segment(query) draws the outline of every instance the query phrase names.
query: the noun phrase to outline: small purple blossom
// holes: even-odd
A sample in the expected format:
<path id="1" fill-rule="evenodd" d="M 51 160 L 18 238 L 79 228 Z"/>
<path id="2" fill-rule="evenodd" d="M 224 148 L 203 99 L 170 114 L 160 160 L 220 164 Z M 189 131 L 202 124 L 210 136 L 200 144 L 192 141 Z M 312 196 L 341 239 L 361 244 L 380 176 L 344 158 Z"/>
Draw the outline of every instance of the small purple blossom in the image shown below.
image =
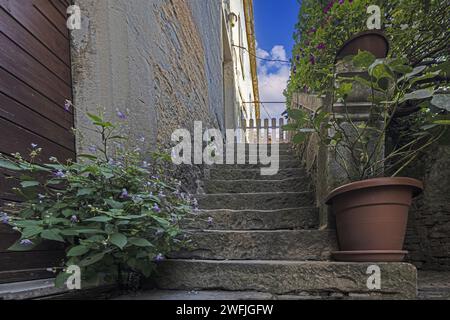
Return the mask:
<path id="1" fill-rule="evenodd" d="M 310 62 L 313 66 L 314 65 L 316 64 L 316 60 L 314 56 L 315 55 L 310 55 Z"/>
<path id="2" fill-rule="evenodd" d="M 159 207 L 157 203 L 155 203 L 152 209 L 153 209 L 153 211 L 157 212 L 155 213 L 160 213 L 161 212 L 161 208 Z"/>
<path id="3" fill-rule="evenodd" d="M 209 217 L 207 221 L 207 222 L 209 226 L 213 225 L 214 221 L 215 220 L 211 217 Z"/>
<path id="4" fill-rule="evenodd" d="M 92 145 L 90 146 L 89 146 L 88 150 L 90 151 L 88 152 L 95 153 L 97 152 L 97 147 L 93 145 Z"/>
<path id="5" fill-rule="evenodd" d="M 164 261 L 165 259 L 164 255 L 160 253 L 160 254 L 157 255 L 154 260 L 158 263 Z"/>
<path id="6" fill-rule="evenodd" d="M 324 50 L 326 47 L 327 46 L 323 43 L 320 43 L 317 47 L 318 50 Z"/>
<path id="7" fill-rule="evenodd" d="M 27 246 L 33 245 L 33 242 L 31 240 L 27 239 L 23 239 L 20 241 L 20 245 Z"/>
<path id="8" fill-rule="evenodd" d="M 159 198 L 166 198 L 166 194 L 165 196 L 164 192 L 160 191 L 158 195 Z"/>
<path id="9" fill-rule="evenodd" d="M 72 105 L 73 105 L 71 101 L 69 100 L 65 100 L 64 107 L 65 111 L 70 112 Z"/>
<path id="10" fill-rule="evenodd" d="M 63 178 L 65 177 L 65 173 L 61 170 L 57 170 L 59 171 L 54 172 L 54 176 L 58 178 Z"/>
<path id="11" fill-rule="evenodd" d="M 122 120 L 125 120 L 126 119 L 126 115 L 122 112 L 119 110 L 117 110 L 117 117 Z"/>
<path id="12" fill-rule="evenodd" d="M 0 212 L 0 219 L 1 223 L 5 224 L 9 224 L 10 219 L 8 215 L 6 213 L 2 212 Z"/>
<path id="13" fill-rule="evenodd" d="M 42 194 L 38 194 L 38 198 L 41 200 L 43 200 L 47 197 L 46 196 Z"/>
<path id="14" fill-rule="evenodd" d="M 124 188 L 121 193 L 120 196 L 121 199 L 124 199 L 129 197 L 129 194 L 127 189 L 125 188 Z"/>
<path id="15" fill-rule="evenodd" d="M 345 3 L 345 0 L 339 0 L 339 4 L 342 5 Z"/>
<path id="16" fill-rule="evenodd" d="M 36 149 L 38 146 L 38 144 L 32 143 L 31 144 L 32 149 Z"/>
<path id="17" fill-rule="evenodd" d="M 79 221 L 78 217 L 75 215 L 73 215 L 70 220 L 72 223 L 78 223 Z"/>

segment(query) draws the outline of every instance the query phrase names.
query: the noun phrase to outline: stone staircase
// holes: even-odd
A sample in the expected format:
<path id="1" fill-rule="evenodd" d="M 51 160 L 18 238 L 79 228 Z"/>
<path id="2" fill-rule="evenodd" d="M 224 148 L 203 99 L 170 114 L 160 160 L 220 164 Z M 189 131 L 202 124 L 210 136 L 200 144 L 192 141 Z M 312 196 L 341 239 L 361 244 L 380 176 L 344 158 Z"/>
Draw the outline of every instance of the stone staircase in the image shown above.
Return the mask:
<path id="1" fill-rule="evenodd" d="M 208 293 L 220 300 L 221 292 L 229 299 L 230 293 L 236 292 L 236 299 L 259 299 L 262 295 L 266 299 L 303 299 L 416 298 L 417 282 L 415 268 L 408 264 L 381 263 L 382 289 L 373 291 L 367 288 L 367 269 L 371 264 L 343 263 L 331 262 L 330 253 L 338 247 L 334 230 L 318 230 L 318 213 L 314 201 L 314 193 L 308 176 L 291 152 L 289 144 L 280 144 L 280 172 L 273 176 L 261 176 L 258 165 L 221 165 L 209 169 L 209 177 L 204 183 L 205 194 L 197 196 L 201 210 L 196 220 L 185 222 L 184 227 L 193 241 L 190 248 L 174 254 L 160 266 L 156 280 L 157 289 L 164 290 L 167 299 L 167 291 L 180 296 L 180 292 L 200 292 L 203 299 Z M 181 299 L 186 299 L 186 295 L 181 294 Z"/>

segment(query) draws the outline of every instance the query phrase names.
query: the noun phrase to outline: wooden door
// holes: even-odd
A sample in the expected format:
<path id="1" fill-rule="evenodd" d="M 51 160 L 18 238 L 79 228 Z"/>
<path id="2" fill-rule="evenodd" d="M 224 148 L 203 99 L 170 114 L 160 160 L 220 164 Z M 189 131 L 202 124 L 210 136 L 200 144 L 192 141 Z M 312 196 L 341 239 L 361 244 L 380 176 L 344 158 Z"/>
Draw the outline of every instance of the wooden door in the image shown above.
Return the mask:
<path id="1" fill-rule="evenodd" d="M 66 111 L 64 107 L 66 99 L 72 101 L 70 47 L 69 32 L 66 26 L 66 11 L 70 1 L 64 0 L 0 0 L 0 152 L 7 155 L 18 152 L 24 155 L 29 154 L 32 143 L 44 149 L 39 160 L 48 162 L 49 157 L 54 156 L 61 160 L 75 158 L 75 139 L 71 129 L 74 124 L 73 110 Z M 45 269 L 53 267 L 63 254 L 57 247 L 47 245 L 27 253 L 8 252 L 7 248 L 17 240 L 18 235 L 5 225 L 0 225 L 0 283 L 52 277 Z M 0 205 L 6 202 L 14 202 L 20 200 L 10 191 L 14 184 L 11 179 L 5 179 L 12 172 L 2 171 L 0 175 Z"/>

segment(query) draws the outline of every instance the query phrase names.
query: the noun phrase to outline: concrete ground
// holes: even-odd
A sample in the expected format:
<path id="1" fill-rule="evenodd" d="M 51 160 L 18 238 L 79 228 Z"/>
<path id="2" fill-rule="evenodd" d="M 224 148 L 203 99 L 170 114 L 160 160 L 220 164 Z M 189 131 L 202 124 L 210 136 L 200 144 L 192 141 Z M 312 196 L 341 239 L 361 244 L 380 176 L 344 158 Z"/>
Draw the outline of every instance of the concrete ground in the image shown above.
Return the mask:
<path id="1" fill-rule="evenodd" d="M 450 271 L 446 271 L 441 272 L 437 271 L 419 271 L 418 288 L 419 286 L 419 299 L 424 300 L 450 300 Z"/>

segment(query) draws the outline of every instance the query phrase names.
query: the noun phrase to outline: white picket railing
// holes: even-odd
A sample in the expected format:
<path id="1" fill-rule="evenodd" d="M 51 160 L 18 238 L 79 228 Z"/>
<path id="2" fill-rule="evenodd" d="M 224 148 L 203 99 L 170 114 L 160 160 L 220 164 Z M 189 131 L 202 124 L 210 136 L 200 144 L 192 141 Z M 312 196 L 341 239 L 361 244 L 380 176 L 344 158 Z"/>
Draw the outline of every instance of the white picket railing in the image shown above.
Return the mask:
<path id="1" fill-rule="evenodd" d="M 258 119 L 257 120 L 251 119 L 248 122 L 246 119 L 242 119 L 241 124 L 242 129 L 245 131 L 247 143 L 285 143 L 289 142 L 289 136 L 287 132 L 282 129 L 286 121 L 286 120 L 282 118 L 278 119 Z"/>

